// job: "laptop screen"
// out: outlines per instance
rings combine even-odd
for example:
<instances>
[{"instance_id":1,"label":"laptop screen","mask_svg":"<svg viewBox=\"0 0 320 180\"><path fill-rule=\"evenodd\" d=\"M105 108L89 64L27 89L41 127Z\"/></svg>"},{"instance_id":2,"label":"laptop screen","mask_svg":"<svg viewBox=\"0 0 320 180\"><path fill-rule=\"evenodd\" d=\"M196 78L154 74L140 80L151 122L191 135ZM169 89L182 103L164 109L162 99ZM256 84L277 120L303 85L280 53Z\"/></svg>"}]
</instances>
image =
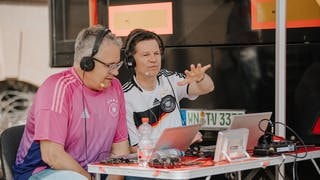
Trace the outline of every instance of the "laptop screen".
<instances>
[{"instance_id":1,"label":"laptop screen","mask_svg":"<svg viewBox=\"0 0 320 180\"><path fill-rule=\"evenodd\" d=\"M195 125L183 126L170 128L166 128L161 135L157 141L154 147L154 151L165 149L172 149L170 148L178 149L182 151L186 151L189 147L191 145L192 141L199 130L200 130L201 124L197 124Z\"/></svg>"},{"instance_id":2,"label":"laptop screen","mask_svg":"<svg viewBox=\"0 0 320 180\"><path fill-rule=\"evenodd\" d=\"M272 113L273 112L264 112L262 113L253 113L241 115L234 115L233 118L232 122L229 128L230 129L247 128L249 131L248 141L247 146L247 150L253 150L256 145L258 144L258 140L264 133L264 131L261 131L265 130L268 124L268 121L262 121L260 124L260 128L259 127L259 122L264 119L266 119L270 120Z\"/></svg>"}]
</instances>

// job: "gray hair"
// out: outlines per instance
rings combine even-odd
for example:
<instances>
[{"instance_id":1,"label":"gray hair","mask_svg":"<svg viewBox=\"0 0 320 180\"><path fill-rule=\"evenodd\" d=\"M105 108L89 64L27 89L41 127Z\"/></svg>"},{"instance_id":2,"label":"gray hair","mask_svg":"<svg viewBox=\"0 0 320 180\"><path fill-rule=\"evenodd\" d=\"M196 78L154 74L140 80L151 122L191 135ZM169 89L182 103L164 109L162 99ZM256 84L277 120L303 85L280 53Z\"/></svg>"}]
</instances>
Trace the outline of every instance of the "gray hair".
<instances>
[{"instance_id":1,"label":"gray hair","mask_svg":"<svg viewBox=\"0 0 320 180\"><path fill-rule=\"evenodd\" d=\"M96 38L99 33L105 29L105 27L101 25L97 25L95 26L86 28L81 30L78 34L75 42L74 65L79 64L82 58L87 56L91 56L93 48ZM122 46L122 40L114 34L110 32L108 34L104 36L104 40L102 41L108 40L108 42L113 44L119 47L119 50Z\"/></svg>"}]
</instances>

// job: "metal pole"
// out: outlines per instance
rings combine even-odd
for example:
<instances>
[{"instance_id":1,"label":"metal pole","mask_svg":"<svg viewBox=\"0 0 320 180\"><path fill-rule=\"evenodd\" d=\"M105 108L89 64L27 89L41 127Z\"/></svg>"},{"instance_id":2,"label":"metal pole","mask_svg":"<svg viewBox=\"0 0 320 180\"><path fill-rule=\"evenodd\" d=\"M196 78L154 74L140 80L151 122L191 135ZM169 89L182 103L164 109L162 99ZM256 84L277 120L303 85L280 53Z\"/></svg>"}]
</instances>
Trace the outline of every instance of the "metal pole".
<instances>
[{"instance_id":1,"label":"metal pole","mask_svg":"<svg viewBox=\"0 0 320 180\"><path fill-rule=\"evenodd\" d=\"M276 82L275 86L276 88L275 111L275 122L279 122L285 125L286 121L286 0L276 0L276 42L275 46L276 50ZM286 128L282 125L276 123L275 131L276 135L280 136L285 137L286 133ZM280 170L281 174L284 175L284 166L282 166ZM284 178L277 173L277 179L282 179Z\"/></svg>"}]
</instances>

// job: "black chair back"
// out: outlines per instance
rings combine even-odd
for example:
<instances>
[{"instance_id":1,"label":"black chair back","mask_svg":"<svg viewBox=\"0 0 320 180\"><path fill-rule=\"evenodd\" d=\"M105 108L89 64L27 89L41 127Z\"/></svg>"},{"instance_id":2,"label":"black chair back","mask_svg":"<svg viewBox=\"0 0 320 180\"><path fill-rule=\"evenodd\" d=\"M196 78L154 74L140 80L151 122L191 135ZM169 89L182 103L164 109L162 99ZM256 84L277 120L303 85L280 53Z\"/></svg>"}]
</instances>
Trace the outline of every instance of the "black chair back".
<instances>
[{"instance_id":1,"label":"black chair back","mask_svg":"<svg viewBox=\"0 0 320 180\"><path fill-rule=\"evenodd\" d=\"M3 172L4 179L8 180L12 180L13 178L12 171L12 167L15 162L17 152L24 130L25 125L18 125L20 126L16 126L10 127L6 129L1 133L0 142L1 163L1 167Z\"/></svg>"}]
</instances>

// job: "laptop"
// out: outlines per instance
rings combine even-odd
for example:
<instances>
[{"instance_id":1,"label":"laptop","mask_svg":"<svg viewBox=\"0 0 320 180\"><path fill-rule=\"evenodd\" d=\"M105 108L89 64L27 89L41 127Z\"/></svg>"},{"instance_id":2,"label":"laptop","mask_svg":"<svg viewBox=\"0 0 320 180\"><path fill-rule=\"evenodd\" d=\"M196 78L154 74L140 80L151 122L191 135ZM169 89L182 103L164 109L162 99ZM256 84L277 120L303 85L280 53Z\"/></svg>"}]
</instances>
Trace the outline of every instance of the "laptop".
<instances>
[{"instance_id":1,"label":"laptop","mask_svg":"<svg viewBox=\"0 0 320 180\"><path fill-rule=\"evenodd\" d=\"M264 119L266 119L270 120L272 113L273 112L263 112L261 113L254 113L239 115L234 115L231 124L229 128L230 129L247 128L249 131L249 133L247 145L247 150L252 151L257 144L258 144L258 139L265 133L259 129L259 122ZM261 130L265 130L268 124L268 122L263 120L260 124Z\"/></svg>"},{"instance_id":2,"label":"laptop","mask_svg":"<svg viewBox=\"0 0 320 180\"><path fill-rule=\"evenodd\" d=\"M197 125L192 125L176 127L168 128L164 129L164 130L159 138L155 144L154 149L154 151L166 149L172 149L170 148L178 149L182 151L186 151L189 147L191 145L192 141L197 133L200 129L201 128L201 124L195 124Z\"/></svg>"},{"instance_id":3,"label":"laptop","mask_svg":"<svg viewBox=\"0 0 320 180\"><path fill-rule=\"evenodd\" d=\"M155 152L155 151L174 148L174 149L178 149L182 151L186 151L189 147L191 145L192 141L197 133L200 129L202 125L203 124L198 124L194 125L183 126L168 128L164 129L164 130L159 138L155 144L153 151ZM126 155L122 155L110 157L99 162L102 163L108 163L112 164L114 163L118 163L124 160L128 162L125 163L132 163L137 162L137 153L131 153L133 154Z\"/></svg>"}]
</instances>

